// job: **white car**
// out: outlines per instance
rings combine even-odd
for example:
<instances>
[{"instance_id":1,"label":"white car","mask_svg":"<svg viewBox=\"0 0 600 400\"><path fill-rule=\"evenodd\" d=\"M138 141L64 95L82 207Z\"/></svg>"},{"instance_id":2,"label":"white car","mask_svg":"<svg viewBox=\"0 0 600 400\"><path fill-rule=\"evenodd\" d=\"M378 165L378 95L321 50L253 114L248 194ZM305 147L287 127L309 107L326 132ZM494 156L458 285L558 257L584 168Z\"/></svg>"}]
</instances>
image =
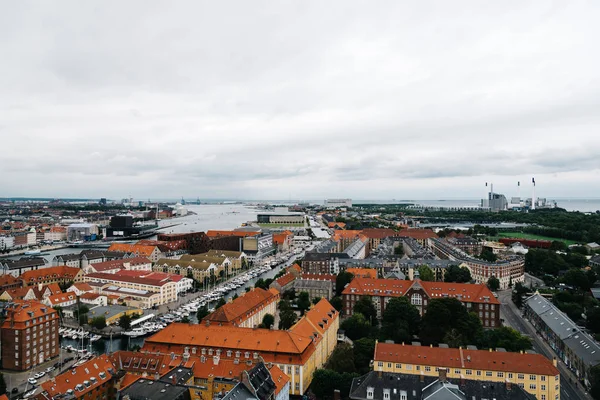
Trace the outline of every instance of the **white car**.
<instances>
[{"instance_id":1,"label":"white car","mask_svg":"<svg viewBox=\"0 0 600 400\"><path fill-rule=\"evenodd\" d=\"M44 376L45 374L46 373L42 371L34 375L34 378L37 379L38 379Z\"/></svg>"},{"instance_id":2,"label":"white car","mask_svg":"<svg viewBox=\"0 0 600 400\"><path fill-rule=\"evenodd\" d=\"M35 385L37 382L37 380L33 378L28 378L28 382L33 385Z\"/></svg>"},{"instance_id":3,"label":"white car","mask_svg":"<svg viewBox=\"0 0 600 400\"><path fill-rule=\"evenodd\" d=\"M46 368L45 372L52 372L55 368L53 366L49 366L51 367Z\"/></svg>"}]
</instances>

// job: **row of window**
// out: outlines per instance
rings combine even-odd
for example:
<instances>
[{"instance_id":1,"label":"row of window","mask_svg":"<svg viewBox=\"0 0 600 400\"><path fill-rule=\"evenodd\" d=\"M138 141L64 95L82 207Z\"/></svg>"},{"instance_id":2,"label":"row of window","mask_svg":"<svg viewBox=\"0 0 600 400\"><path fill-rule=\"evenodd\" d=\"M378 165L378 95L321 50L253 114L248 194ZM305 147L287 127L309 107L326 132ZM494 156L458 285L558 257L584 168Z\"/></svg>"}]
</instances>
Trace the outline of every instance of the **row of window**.
<instances>
[{"instance_id":1,"label":"row of window","mask_svg":"<svg viewBox=\"0 0 600 400\"><path fill-rule=\"evenodd\" d=\"M513 379L515 374L497 371L495 376L498 378L504 378L506 373L507 379ZM394 367L397 370L402 368L402 364L398 363L395 364L391 363L387 363L387 368L390 369ZM528 377L530 381L536 381L538 378L538 375L529 374ZM494 377L494 372L492 371L485 371L485 377ZM403 367L407 370L412 371L414 366L406 363ZM516 374L518 380L525 380L525 374L518 373L520 374ZM483 376L484 371L480 370L475 370L475 376ZM464 371L466 375L473 376L473 370L467 369ZM546 375L540 375L539 379L542 383L546 381ZM424 369L425 372L431 372L432 368L431 366L425 366ZM455 369L454 374L458 375L462 374L460 369ZM378 367L383 368L385 363L380 361L378 363ZM414 370L420 371L422 366L416 365ZM439 367L435 367L435 372L439 372ZM555 376L555 380L558 380L559 375ZM448 371L451 373L452 369Z\"/></svg>"}]
</instances>

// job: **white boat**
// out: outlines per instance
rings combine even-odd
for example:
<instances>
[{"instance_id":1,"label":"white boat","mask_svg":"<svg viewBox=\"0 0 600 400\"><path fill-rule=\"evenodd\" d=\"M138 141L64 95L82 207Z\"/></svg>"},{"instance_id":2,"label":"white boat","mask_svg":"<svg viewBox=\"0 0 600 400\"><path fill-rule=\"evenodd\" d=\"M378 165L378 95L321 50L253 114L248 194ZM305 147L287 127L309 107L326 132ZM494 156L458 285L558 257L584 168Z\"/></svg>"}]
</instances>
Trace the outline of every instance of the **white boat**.
<instances>
[{"instance_id":1,"label":"white boat","mask_svg":"<svg viewBox=\"0 0 600 400\"><path fill-rule=\"evenodd\" d=\"M93 342L98 340L102 338L100 335L95 335L95 334L91 336L89 340L91 341L89 342Z\"/></svg>"},{"instance_id":2,"label":"white boat","mask_svg":"<svg viewBox=\"0 0 600 400\"><path fill-rule=\"evenodd\" d=\"M27 251L23 254L26 255L40 255L41 253L41 251L39 250L29 250L31 251Z\"/></svg>"},{"instance_id":3,"label":"white boat","mask_svg":"<svg viewBox=\"0 0 600 400\"><path fill-rule=\"evenodd\" d=\"M132 330L127 332L123 332L124 335L132 337L136 337L145 335L147 333L144 329L140 328L135 328Z\"/></svg>"}]
</instances>

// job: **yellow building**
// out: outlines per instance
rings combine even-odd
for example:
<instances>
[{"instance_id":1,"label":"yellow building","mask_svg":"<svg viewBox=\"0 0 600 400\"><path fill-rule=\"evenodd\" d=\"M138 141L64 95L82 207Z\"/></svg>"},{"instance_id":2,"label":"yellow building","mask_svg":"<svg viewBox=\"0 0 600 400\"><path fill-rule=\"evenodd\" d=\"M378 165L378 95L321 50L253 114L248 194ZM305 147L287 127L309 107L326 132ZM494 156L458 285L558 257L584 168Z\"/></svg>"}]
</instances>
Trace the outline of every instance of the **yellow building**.
<instances>
[{"instance_id":1,"label":"yellow building","mask_svg":"<svg viewBox=\"0 0 600 400\"><path fill-rule=\"evenodd\" d=\"M374 359L374 370L377 371L438 377L440 368L446 368L448 378L517 384L526 391L534 395L540 400L558 400L560 396L560 375L556 365L556 360L551 361L539 354L528 354L496 351L430 347L399 344L377 343L375 348Z\"/></svg>"},{"instance_id":2,"label":"yellow building","mask_svg":"<svg viewBox=\"0 0 600 400\"><path fill-rule=\"evenodd\" d=\"M194 279L199 282L203 282L207 278L214 276L218 277L221 271L225 272L224 267L220 264L205 260L201 262L197 261L184 260L160 259L152 268L153 271L180 275L186 277L191 273Z\"/></svg>"}]
</instances>

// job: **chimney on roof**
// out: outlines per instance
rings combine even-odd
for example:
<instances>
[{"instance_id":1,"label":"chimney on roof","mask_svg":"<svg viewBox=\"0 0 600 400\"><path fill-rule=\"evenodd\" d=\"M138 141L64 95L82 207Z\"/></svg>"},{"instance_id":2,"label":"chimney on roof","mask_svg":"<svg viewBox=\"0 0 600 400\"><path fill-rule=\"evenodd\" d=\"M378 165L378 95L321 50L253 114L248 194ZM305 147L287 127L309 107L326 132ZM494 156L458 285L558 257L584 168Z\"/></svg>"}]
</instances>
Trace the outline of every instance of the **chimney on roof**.
<instances>
[{"instance_id":1,"label":"chimney on roof","mask_svg":"<svg viewBox=\"0 0 600 400\"><path fill-rule=\"evenodd\" d=\"M555 367L557 367L557 358L555 357L554 356L552 362Z\"/></svg>"},{"instance_id":2,"label":"chimney on roof","mask_svg":"<svg viewBox=\"0 0 600 400\"><path fill-rule=\"evenodd\" d=\"M341 394L339 389L335 389L334 392L334 394L333 399L336 400L341 400Z\"/></svg>"},{"instance_id":3,"label":"chimney on roof","mask_svg":"<svg viewBox=\"0 0 600 400\"><path fill-rule=\"evenodd\" d=\"M210 326L210 321L207 319L205 322L205 326L208 326L206 327Z\"/></svg>"},{"instance_id":4,"label":"chimney on roof","mask_svg":"<svg viewBox=\"0 0 600 400\"><path fill-rule=\"evenodd\" d=\"M512 387L512 385L510 381L508 380L506 380L506 389L507 391L511 391Z\"/></svg>"},{"instance_id":5,"label":"chimney on roof","mask_svg":"<svg viewBox=\"0 0 600 400\"><path fill-rule=\"evenodd\" d=\"M442 382L446 382L447 380L447 369L445 368L439 368L439 381Z\"/></svg>"},{"instance_id":6,"label":"chimney on roof","mask_svg":"<svg viewBox=\"0 0 600 400\"><path fill-rule=\"evenodd\" d=\"M424 381L424 374L421 372L419 379L422 384Z\"/></svg>"}]
</instances>

